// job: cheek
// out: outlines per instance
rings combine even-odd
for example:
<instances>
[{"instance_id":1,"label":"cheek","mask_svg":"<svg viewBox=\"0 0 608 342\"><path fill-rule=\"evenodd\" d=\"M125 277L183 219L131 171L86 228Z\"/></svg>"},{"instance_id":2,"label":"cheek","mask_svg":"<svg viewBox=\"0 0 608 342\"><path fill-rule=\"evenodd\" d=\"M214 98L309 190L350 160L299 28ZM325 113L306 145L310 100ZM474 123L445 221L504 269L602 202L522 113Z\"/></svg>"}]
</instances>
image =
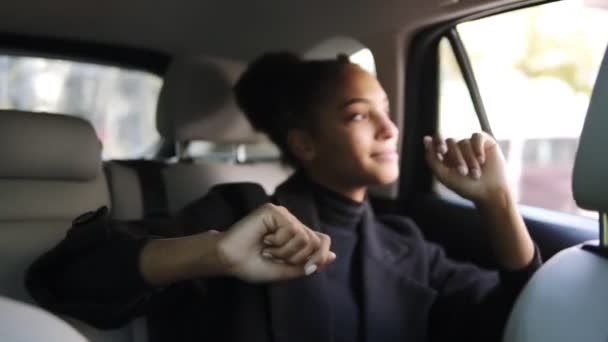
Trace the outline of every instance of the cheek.
<instances>
[{"instance_id":1,"label":"cheek","mask_svg":"<svg viewBox=\"0 0 608 342\"><path fill-rule=\"evenodd\" d=\"M330 162L339 162L348 166L360 165L365 163L365 159L369 156L373 140L367 133L365 129L344 129L340 130L335 130L325 135L327 138L324 144L319 145L320 154L324 157L320 158Z\"/></svg>"}]
</instances>

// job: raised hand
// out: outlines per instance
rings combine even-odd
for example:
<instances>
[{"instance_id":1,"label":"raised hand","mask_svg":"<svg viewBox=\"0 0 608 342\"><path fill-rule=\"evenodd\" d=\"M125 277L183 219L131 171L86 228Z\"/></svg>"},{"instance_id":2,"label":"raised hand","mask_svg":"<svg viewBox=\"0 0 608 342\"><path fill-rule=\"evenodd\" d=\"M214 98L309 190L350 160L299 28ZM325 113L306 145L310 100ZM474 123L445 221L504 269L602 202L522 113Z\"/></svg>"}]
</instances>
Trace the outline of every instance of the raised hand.
<instances>
[{"instance_id":1,"label":"raised hand","mask_svg":"<svg viewBox=\"0 0 608 342\"><path fill-rule=\"evenodd\" d=\"M440 182L458 194L477 203L494 201L497 196L501 196L508 192L508 183L505 170L505 161L499 146L491 136L485 133L475 133L468 139L464 139L457 142L453 139L444 140L439 136L432 137L428 136L424 137L424 142L427 162Z\"/></svg>"}]
</instances>

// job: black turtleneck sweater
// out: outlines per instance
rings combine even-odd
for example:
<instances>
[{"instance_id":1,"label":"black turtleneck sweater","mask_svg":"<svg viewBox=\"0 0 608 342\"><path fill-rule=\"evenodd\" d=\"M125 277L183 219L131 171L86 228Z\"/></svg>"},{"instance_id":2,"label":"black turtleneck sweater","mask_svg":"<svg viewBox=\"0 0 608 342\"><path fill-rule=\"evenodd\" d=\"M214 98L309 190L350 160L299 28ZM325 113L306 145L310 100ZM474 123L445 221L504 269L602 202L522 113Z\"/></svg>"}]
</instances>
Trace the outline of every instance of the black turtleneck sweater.
<instances>
[{"instance_id":1,"label":"black turtleneck sweater","mask_svg":"<svg viewBox=\"0 0 608 342\"><path fill-rule=\"evenodd\" d=\"M313 187L321 225L321 231L330 236L332 243L331 250L337 254L336 261L327 267L324 273L328 280L328 298L331 309L334 342L353 342L360 341L363 334L361 330L361 306L360 271L359 262L360 254L359 247L360 233L359 224L366 207L365 202L357 202L314 183Z\"/></svg>"}]
</instances>

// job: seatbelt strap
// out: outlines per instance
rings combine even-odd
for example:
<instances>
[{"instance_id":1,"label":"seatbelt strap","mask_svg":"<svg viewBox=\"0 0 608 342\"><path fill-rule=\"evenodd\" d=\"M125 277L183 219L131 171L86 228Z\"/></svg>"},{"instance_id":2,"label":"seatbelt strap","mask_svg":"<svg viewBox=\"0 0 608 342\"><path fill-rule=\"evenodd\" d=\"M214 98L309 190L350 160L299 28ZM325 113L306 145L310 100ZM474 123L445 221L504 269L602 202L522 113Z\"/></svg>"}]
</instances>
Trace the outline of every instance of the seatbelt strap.
<instances>
[{"instance_id":1,"label":"seatbelt strap","mask_svg":"<svg viewBox=\"0 0 608 342\"><path fill-rule=\"evenodd\" d=\"M143 206L143 218L165 217L169 217L169 208L166 188L162 172L167 165L162 161L146 160L124 160L115 162L132 169L137 173L142 194Z\"/></svg>"}]
</instances>

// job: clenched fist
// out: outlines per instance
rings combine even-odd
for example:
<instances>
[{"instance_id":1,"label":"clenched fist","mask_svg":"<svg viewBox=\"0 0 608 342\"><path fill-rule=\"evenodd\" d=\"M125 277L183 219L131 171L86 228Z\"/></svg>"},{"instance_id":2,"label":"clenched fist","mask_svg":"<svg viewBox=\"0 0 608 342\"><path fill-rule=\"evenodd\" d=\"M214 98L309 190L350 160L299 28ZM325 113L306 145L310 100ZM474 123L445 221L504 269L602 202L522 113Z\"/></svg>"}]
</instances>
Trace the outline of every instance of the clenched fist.
<instances>
[{"instance_id":1,"label":"clenched fist","mask_svg":"<svg viewBox=\"0 0 608 342\"><path fill-rule=\"evenodd\" d=\"M271 204L265 204L239 221L223 233L216 233L222 235L218 240L218 251L221 262L225 264L227 273L248 282L266 282L290 279L312 274L321 270L335 260L336 256L330 249L330 238L326 235L315 231L303 224L285 208Z\"/></svg>"}]
</instances>

